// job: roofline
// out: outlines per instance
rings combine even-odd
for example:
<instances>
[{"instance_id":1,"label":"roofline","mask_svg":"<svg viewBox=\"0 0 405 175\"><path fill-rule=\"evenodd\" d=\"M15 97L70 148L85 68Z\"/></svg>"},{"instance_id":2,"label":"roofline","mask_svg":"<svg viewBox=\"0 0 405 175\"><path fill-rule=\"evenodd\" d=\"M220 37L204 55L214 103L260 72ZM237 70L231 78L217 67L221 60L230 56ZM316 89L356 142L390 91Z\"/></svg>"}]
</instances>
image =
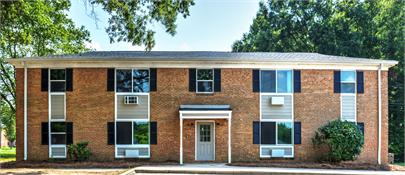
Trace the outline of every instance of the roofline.
<instances>
[{"instance_id":1,"label":"roofline","mask_svg":"<svg viewBox=\"0 0 405 175\"><path fill-rule=\"evenodd\" d=\"M381 64L382 70L387 70L399 63L398 61L388 60L372 60L352 61L354 60L346 61L342 60L338 62L328 61L321 62L309 61L263 61L247 60L249 61L241 60L225 60L221 61L208 59L204 60L187 60L181 59L166 61L159 60L154 62L154 58L145 58L134 59L130 58L103 58L102 60L93 58L89 59L71 59L61 58L49 59L42 58L38 59L34 58L22 59L11 59L7 61L17 68L23 68L24 62L27 68L63 68L67 67L72 68L109 68L113 67L118 68L129 68L133 67L146 68L152 67L161 68L205 68L209 67L224 68L273 68L296 69L342 69L365 70L378 70Z\"/></svg>"}]
</instances>

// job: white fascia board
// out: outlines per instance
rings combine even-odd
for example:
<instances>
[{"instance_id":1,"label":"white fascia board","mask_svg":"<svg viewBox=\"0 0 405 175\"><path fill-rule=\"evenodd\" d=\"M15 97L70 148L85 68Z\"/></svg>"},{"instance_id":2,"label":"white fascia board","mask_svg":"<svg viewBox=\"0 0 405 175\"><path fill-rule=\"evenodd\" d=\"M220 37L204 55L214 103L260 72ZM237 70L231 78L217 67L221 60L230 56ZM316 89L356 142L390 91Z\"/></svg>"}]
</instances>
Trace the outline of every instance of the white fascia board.
<instances>
[{"instance_id":1,"label":"white fascia board","mask_svg":"<svg viewBox=\"0 0 405 175\"><path fill-rule=\"evenodd\" d=\"M354 62L298 62L282 62L278 61L270 62L253 62L239 61L235 62L225 61L122 61L106 60L102 61L94 60L33 60L26 60L27 68L63 68L67 67L76 68L109 68L113 67L118 68L126 68L130 67L145 68L155 67L162 68L205 68L209 67L222 68L247 68L270 69L344 69L367 70L378 70L380 63ZM398 63L397 61L392 61L382 60L381 62L383 65L382 70L387 70ZM8 60L8 62L12 64L17 68L23 68L22 60Z\"/></svg>"}]
</instances>

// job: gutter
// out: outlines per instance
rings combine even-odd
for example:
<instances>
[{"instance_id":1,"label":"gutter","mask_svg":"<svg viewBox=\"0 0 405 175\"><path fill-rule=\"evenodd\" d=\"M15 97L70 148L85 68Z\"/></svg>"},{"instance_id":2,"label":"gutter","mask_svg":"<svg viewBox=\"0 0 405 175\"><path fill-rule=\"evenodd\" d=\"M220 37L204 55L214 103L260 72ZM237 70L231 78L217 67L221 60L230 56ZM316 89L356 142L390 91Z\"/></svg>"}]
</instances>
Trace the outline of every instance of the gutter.
<instances>
[{"instance_id":1,"label":"gutter","mask_svg":"<svg viewBox=\"0 0 405 175\"><path fill-rule=\"evenodd\" d=\"M382 103L381 92L381 69L383 65L382 66L382 62L379 66L378 71L378 156L377 154L378 160L378 164L381 164L381 133L382 127L381 129L382 121L382 113L381 108Z\"/></svg>"},{"instance_id":2,"label":"gutter","mask_svg":"<svg viewBox=\"0 0 405 175\"><path fill-rule=\"evenodd\" d=\"M27 160L27 66L25 61L23 61L24 71L24 160Z\"/></svg>"}]
</instances>

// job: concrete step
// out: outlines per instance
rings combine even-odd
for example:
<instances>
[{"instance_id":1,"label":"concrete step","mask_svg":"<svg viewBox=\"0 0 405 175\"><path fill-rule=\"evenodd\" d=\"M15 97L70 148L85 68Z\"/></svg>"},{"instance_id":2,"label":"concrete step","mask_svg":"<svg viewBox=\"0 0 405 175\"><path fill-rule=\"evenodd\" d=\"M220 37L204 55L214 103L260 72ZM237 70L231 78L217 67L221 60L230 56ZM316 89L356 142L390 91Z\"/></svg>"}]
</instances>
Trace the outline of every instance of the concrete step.
<instances>
[{"instance_id":1,"label":"concrete step","mask_svg":"<svg viewBox=\"0 0 405 175\"><path fill-rule=\"evenodd\" d=\"M259 167L248 167L232 166L228 166L224 164L186 164L184 165L153 165L143 166L137 167L128 171L127 170L127 174L148 174L153 173L166 174L170 173L177 174L261 174L284 175L401 175L405 175L405 172L383 171L354 170L344 170L322 169L315 169L293 168L281 168Z\"/></svg>"}]
</instances>

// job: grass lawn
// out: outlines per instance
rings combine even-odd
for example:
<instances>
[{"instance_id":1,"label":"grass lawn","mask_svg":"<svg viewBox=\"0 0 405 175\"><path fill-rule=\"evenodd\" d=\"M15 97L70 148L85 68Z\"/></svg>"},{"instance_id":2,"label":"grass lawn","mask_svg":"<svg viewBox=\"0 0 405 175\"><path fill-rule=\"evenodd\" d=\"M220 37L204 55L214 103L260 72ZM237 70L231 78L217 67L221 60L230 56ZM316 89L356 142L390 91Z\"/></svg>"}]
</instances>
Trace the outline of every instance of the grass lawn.
<instances>
[{"instance_id":1,"label":"grass lawn","mask_svg":"<svg viewBox=\"0 0 405 175\"><path fill-rule=\"evenodd\" d=\"M15 148L5 147L1 147L0 150L0 162L4 162L15 161L16 159L16 150Z\"/></svg>"},{"instance_id":2,"label":"grass lawn","mask_svg":"<svg viewBox=\"0 0 405 175\"><path fill-rule=\"evenodd\" d=\"M405 162L396 162L398 163L393 163L396 165L405 166Z\"/></svg>"}]
</instances>

